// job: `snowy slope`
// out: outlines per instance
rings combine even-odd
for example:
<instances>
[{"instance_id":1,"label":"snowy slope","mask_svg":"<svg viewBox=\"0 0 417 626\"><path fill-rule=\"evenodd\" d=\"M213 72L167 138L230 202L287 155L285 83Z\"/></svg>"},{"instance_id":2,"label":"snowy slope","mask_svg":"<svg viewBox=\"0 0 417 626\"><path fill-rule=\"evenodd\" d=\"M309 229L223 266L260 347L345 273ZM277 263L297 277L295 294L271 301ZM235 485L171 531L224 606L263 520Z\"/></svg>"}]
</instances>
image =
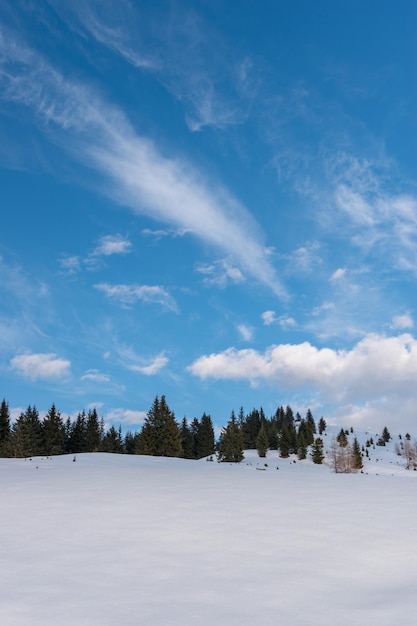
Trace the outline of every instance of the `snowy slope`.
<instances>
[{"instance_id":1,"label":"snowy slope","mask_svg":"<svg viewBox=\"0 0 417 626\"><path fill-rule=\"evenodd\" d=\"M101 626L132 625L173 626L250 625L345 626L349 625L392 626L401 615L413 618L417 604L416 472L404 470L397 465L394 445L373 451L381 460L369 462L363 474L336 475L326 466L315 466L309 461L282 460L275 452L260 460L252 450L240 465L173 459L92 454L59 457L27 460L0 459L1 534L0 569L0 623L4 626Z\"/></svg>"}]
</instances>

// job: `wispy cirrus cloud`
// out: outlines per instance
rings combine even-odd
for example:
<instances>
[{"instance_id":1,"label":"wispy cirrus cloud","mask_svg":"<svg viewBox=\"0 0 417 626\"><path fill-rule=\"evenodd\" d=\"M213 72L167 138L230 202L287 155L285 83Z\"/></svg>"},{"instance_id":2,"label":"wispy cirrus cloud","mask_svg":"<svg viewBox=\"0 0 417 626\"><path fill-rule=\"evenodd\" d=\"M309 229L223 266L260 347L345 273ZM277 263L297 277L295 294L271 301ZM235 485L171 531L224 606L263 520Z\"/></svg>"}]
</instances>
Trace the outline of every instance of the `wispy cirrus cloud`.
<instances>
[{"instance_id":1,"label":"wispy cirrus cloud","mask_svg":"<svg viewBox=\"0 0 417 626\"><path fill-rule=\"evenodd\" d=\"M240 269L226 260L222 260L217 262L209 264L205 263L198 263L196 266L196 271L204 277L203 282L207 285L214 285L224 289L230 284L237 284L245 281L245 277Z\"/></svg>"},{"instance_id":2,"label":"wispy cirrus cloud","mask_svg":"<svg viewBox=\"0 0 417 626\"><path fill-rule=\"evenodd\" d=\"M111 380L111 376L100 372L96 369L89 369L81 378L82 381L90 381L95 382L101 384L108 384Z\"/></svg>"},{"instance_id":3,"label":"wispy cirrus cloud","mask_svg":"<svg viewBox=\"0 0 417 626\"><path fill-rule=\"evenodd\" d=\"M23 44L9 31L4 30L0 37L0 84L4 100L27 107L32 111L45 135L57 142L78 161L94 169L108 181L104 191L134 211L170 225L175 228L185 229L212 246L227 253L239 267L281 297L286 297L286 291L278 277L266 253L258 227L251 215L222 185L205 179L201 172L183 159L163 156L152 142L136 133L121 111L105 102L89 88L66 79L40 55Z\"/></svg>"},{"instance_id":4,"label":"wispy cirrus cloud","mask_svg":"<svg viewBox=\"0 0 417 626\"><path fill-rule=\"evenodd\" d=\"M158 286L136 285L129 285L121 284L111 285L107 283L94 284L94 288L101 292L107 297L126 305L131 305L137 302L152 303L159 304L165 308L174 312L178 312L178 306L174 299L164 287Z\"/></svg>"},{"instance_id":5,"label":"wispy cirrus cloud","mask_svg":"<svg viewBox=\"0 0 417 626\"><path fill-rule=\"evenodd\" d=\"M32 381L40 380L61 379L69 375L71 363L69 360L61 358L53 353L40 353L38 354L26 354L18 355L11 359L10 364L11 369L20 375Z\"/></svg>"}]
</instances>

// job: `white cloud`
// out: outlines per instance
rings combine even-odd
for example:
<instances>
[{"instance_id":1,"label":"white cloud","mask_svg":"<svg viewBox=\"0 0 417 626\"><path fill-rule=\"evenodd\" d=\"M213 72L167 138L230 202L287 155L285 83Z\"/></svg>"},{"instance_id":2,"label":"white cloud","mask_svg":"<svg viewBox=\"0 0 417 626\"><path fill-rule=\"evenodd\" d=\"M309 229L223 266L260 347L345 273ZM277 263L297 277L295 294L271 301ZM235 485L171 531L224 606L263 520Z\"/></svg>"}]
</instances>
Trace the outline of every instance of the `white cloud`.
<instances>
[{"instance_id":1,"label":"white cloud","mask_svg":"<svg viewBox=\"0 0 417 626\"><path fill-rule=\"evenodd\" d=\"M241 336L244 341L251 341L253 337L253 329L243 324L241 324L237 326L237 328Z\"/></svg>"},{"instance_id":2,"label":"white cloud","mask_svg":"<svg viewBox=\"0 0 417 626\"><path fill-rule=\"evenodd\" d=\"M96 369L89 369L81 378L82 381L87 380L95 382L102 384L108 383L111 381L111 377L109 375L101 373Z\"/></svg>"},{"instance_id":3,"label":"white cloud","mask_svg":"<svg viewBox=\"0 0 417 626\"><path fill-rule=\"evenodd\" d=\"M263 312L261 315L264 325L271 325L278 322L275 311L270 310Z\"/></svg>"},{"instance_id":4,"label":"white cloud","mask_svg":"<svg viewBox=\"0 0 417 626\"><path fill-rule=\"evenodd\" d=\"M73 275L77 273L80 269L80 260L78 256L72 255L62 255L59 262L62 272L68 275Z\"/></svg>"},{"instance_id":5,"label":"white cloud","mask_svg":"<svg viewBox=\"0 0 417 626\"><path fill-rule=\"evenodd\" d=\"M44 354L27 354L19 355L10 360L10 364L12 369L22 376L33 381L41 379L60 379L69 375L70 371L70 361L58 357L53 353Z\"/></svg>"},{"instance_id":6,"label":"white cloud","mask_svg":"<svg viewBox=\"0 0 417 626\"><path fill-rule=\"evenodd\" d=\"M278 320L279 326L284 330L289 330L293 329L297 327L297 323L294 318L293 318L289 316L280 316Z\"/></svg>"},{"instance_id":7,"label":"white cloud","mask_svg":"<svg viewBox=\"0 0 417 626\"><path fill-rule=\"evenodd\" d=\"M330 278L330 281L335 282L342 280L345 276L347 272L348 271L344 268L338 268L332 275Z\"/></svg>"},{"instance_id":8,"label":"white cloud","mask_svg":"<svg viewBox=\"0 0 417 626\"><path fill-rule=\"evenodd\" d=\"M307 342L300 344L284 344L272 346L262 353L252 349L238 350L230 348L220 353L202 356L189 366L189 371L194 375L204 379L249 381L252 385L263 381L284 390L296 389L309 389L320 397L323 402L334 402L339 404L357 406L367 403L374 406L383 396L391 406L396 398L399 405L396 410L401 410L402 403L415 397L415 382L417 378L417 340L409 334L390 337L370 334L357 343L351 350L336 350L328 348L319 349Z\"/></svg>"},{"instance_id":9,"label":"white cloud","mask_svg":"<svg viewBox=\"0 0 417 626\"><path fill-rule=\"evenodd\" d=\"M105 419L106 423L109 422L123 424L142 425L147 415L147 412L143 411L132 410L120 408L115 408L109 410L105 415Z\"/></svg>"},{"instance_id":10,"label":"white cloud","mask_svg":"<svg viewBox=\"0 0 417 626\"><path fill-rule=\"evenodd\" d=\"M245 278L240 269L233 265L227 260L222 260L215 263L209 264L205 264L201 263L196 266L196 271L205 276L204 277L203 282L208 285L214 285L223 288L230 284L238 284L244 281Z\"/></svg>"},{"instance_id":11,"label":"white cloud","mask_svg":"<svg viewBox=\"0 0 417 626\"><path fill-rule=\"evenodd\" d=\"M314 267L322 263L319 253L321 247L319 242L315 241L311 242L308 242L294 251L287 257L288 259L290 271L296 272L307 273L313 272Z\"/></svg>"},{"instance_id":12,"label":"white cloud","mask_svg":"<svg viewBox=\"0 0 417 626\"><path fill-rule=\"evenodd\" d=\"M178 228L189 230L196 236L218 249L227 252L236 264L281 297L285 297L286 293L266 253L258 226L250 214L227 190L212 180L205 180L201 172L183 159L163 156L152 142L137 134L119 110L106 104L90 89L72 82L60 74L35 52L21 45L5 30L0 40L1 63L0 84L3 99L28 106L35 114L40 124L54 129L53 138L70 152L73 157L98 171L107 181L102 190L134 211Z\"/></svg>"},{"instance_id":13,"label":"white cloud","mask_svg":"<svg viewBox=\"0 0 417 626\"><path fill-rule=\"evenodd\" d=\"M409 314L403 314L405 315L394 316L392 320L391 328L395 330L403 330L412 329L414 326L414 322L412 318Z\"/></svg>"},{"instance_id":14,"label":"white cloud","mask_svg":"<svg viewBox=\"0 0 417 626\"><path fill-rule=\"evenodd\" d=\"M156 374L168 364L169 360L163 352L156 356L151 362L146 365L131 365L127 367L132 371L138 372L144 375L151 376Z\"/></svg>"},{"instance_id":15,"label":"white cloud","mask_svg":"<svg viewBox=\"0 0 417 626\"><path fill-rule=\"evenodd\" d=\"M182 237L191 231L189 229L181 228L170 228L166 229L154 229L156 230L148 229L143 229L142 234L146 236L153 237L158 240L164 237L171 237L173 238Z\"/></svg>"},{"instance_id":16,"label":"white cloud","mask_svg":"<svg viewBox=\"0 0 417 626\"><path fill-rule=\"evenodd\" d=\"M94 284L94 288L103 293L109 298L116 300L123 304L133 304L138 301L149 303L156 303L161 305L167 309L176 312L179 310L175 301L165 288L158 286L134 285L111 285L106 283Z\"/></svg>"},{"instance_id":17,"label":"white cloud","mask_svg":"<svg viewBox=\"0 0 417 626\"><path fill-rule=\"evenodd\" d=\"M117 234L113 235L102 236L99 241L98 245L92 254L97 256L101 255L106 256L117 254L126 254L131 251L132 245L130 241L126 238L121 235Z\"/></svg>"}]
</instances>

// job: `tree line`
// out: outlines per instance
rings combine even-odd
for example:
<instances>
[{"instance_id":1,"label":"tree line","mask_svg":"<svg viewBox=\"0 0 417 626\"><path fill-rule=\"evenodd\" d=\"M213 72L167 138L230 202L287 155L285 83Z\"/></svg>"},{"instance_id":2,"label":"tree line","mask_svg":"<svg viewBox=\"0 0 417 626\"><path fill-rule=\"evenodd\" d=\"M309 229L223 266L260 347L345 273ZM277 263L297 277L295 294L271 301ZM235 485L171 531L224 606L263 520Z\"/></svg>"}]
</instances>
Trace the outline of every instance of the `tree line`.
<instances>
[{"instance_id":1,"label":"tree line","mask_svg":"<svg viewBox=\"0 0 417 626\"><path fill-rule=\"evenodd\" d=\"M216 442L211 416L204 413L200 419L195 418L190 421L185 418L179 423L167 402L164 395L154 399L140 431L122 433L121 426L105 429L103 418L99 418L96 409L79 412L74 420L69 417L65 420L53 404L42 420L35 406L29 406L12 424L8 402L4 399L0 406L0 457L20 457L47 456L88 452L103 452L160 456L195 459L216 457L219 462L241 462L244 457L244 450L256 449L260 457L264 458L269 450L278 450L282 459L295 454L299 460L307 459L308 454L315 464L323 464L325 455L322 435L326 429L326 420L321 416L317 424L309 408L304 418L289 406L279 406L271 417L266 417L262 407L246 414L242 407L236 416L234 410ZM351 431L341 429L337 437L333 437L330 444L328 461L336 473L360 470L363 466L363 458L368 455L368 448L374 444L372 438L361 448L356 438L350 443L348 438ZM412 444L408 434L398 447L398 454L406 458L408 468L417 466L417 443ZM376 444L383 447L391 438L386 426Z\"/></svg>"},{"instance_id":2,"label":"tree line","mask_svg":"<svg viewBox=\"0 0 417 626\"><path fill-rule=\"evenodd\" d=\"M103 418L100 419L95 408L86 412L81 410L73 421L69 416L65 421L54 403L42 420L35 406L29 406L12 424L8 402L3 400L0 407L0 457L25 457L45 455L74 454L85 452L103 452L178 457L189 459L197 459L217 455L218 460L228 462L238 462L243 459L243 449L257 449L260 456L265 457L268 449L279 449L282 458L296 453L300 459L306 458L308 446L315 446L315 458L318 463L322 454L322 441L315 437L317 429L310 409L303 419L299 413L294 414L290 406L278 408L272 417L267 418L262 408L253 410L247 415L241 407L237 417L233 411L227 424L221 431L218 441L216 441L211 416L204 413L200 419L195 418L190 421L185 418L179 423L163 395L154 399L140 431L123 433L120 426L118 430L113 426L105 430ZM322 434L327 424L322 417L318 423L318 433Z\"/></svg>"}]
</instances>

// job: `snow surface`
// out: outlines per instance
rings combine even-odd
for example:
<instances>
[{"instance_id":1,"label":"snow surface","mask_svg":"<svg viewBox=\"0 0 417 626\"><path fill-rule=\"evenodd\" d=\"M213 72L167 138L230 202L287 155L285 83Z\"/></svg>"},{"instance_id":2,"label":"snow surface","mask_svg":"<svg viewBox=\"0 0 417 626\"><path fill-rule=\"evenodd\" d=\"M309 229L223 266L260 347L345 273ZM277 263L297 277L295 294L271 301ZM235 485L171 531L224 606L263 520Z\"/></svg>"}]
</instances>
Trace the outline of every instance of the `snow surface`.
<instances>
[{"instance_id":1,"label":"snow surface","mask_svg":"<svg viewBox=\"0 0 417 626\"><path fill-rule=\"evenodd\" d=\"M360 474L336 475L327 466L315 466L309 461L282 460L274 451L262 460L252 450L240 465L149 457L100 454L88 454L50 458L0 459L1 534L0 571L0 623L4 626L70 625L75 626L145 625L194 626L344 625L391 626L403 620L413 624L417 607L417 497L417 472L407 471L392 447L373 450L375 457Z\"/></svg>"}]
</instances>

